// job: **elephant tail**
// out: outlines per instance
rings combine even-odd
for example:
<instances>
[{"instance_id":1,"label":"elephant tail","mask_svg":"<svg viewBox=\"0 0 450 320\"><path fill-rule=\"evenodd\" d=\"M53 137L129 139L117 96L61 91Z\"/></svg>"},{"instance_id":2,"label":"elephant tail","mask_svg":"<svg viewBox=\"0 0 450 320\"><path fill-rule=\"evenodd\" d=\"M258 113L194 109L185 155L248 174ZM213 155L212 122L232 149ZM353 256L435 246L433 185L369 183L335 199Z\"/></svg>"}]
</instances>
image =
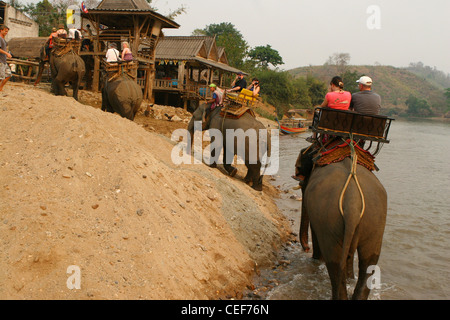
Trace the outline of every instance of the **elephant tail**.
<instances>
[{"instance_id":1,"label":"elephant tail","mask_svg":"<svg viewBox=\"0 0 450 320\"><path fill-rule=\"evenodd\" d=\"M364 201L360 197L360 195L356 183L352 183L349 187L348 194L343 201L344 201L343 210L341 213L343 215L344 223L344 235L342 249L342 254L340 264L340 270L346 270L346 265L348 257L352 257L355 250L356 245L356 241L355 236L362 217L361 212L362 208L364 208Z\"/></svg>"}]
</instances>

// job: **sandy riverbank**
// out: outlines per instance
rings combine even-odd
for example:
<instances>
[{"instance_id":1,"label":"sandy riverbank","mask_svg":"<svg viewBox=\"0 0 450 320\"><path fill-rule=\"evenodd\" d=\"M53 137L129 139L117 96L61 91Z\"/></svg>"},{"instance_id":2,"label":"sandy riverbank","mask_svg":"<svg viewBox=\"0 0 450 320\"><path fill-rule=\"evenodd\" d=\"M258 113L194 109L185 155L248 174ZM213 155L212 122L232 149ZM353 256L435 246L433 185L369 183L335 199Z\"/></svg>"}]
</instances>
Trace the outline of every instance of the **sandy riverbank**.
<instances>
[{"instance_id":1,"label":"sandy riverbank","mask_svg":"<svg viewBox=\"0 0 450 320\"><path fill-rule=\"evenodd\" d=\"M252 277L257 269L272 264L277 251L290 236L290 226L273 201L279 192L265 179L263 193L253 190L241 180L246 173L242 169L234 179L217 170L203 165L173 165L170 156L174 143L169 139L171 130L187 127L185 110L155 106L155 114L146 118L141 111L134 122L100 111L97 94L81 91L79 103L68 97L57 97L48 93L48 89L8 82L0 99L0 299L201 299L240 298L245 289L252 286ZM77 266L81 273L81 289L69 289L66 282L72 274L67 272L69 266ZM182 120L170 121L157 115L173 112Z\"/></svg>"}]
</instances>

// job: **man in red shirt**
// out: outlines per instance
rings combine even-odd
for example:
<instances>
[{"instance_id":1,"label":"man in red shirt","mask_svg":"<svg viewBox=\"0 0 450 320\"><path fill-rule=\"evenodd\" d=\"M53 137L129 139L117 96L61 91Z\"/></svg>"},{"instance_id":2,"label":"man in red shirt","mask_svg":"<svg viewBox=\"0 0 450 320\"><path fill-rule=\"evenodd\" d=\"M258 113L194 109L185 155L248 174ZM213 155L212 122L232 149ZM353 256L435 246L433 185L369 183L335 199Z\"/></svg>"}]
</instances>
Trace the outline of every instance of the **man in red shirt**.
<instances>
[{"instance_id":1,"label":"man in red shirt","mask_svg":"<svg viewBox=\"0 0 450 320\"><path fill-rule=\"evenodd\" d=\"M53 27L52 32L48 39L46 43L45 49L46 53L46 59L50 58L49 57L50 52L53 47L53 39L54 37L58 37L57 30L58 29L54 28Z\"/></svg>"}]
</instances>

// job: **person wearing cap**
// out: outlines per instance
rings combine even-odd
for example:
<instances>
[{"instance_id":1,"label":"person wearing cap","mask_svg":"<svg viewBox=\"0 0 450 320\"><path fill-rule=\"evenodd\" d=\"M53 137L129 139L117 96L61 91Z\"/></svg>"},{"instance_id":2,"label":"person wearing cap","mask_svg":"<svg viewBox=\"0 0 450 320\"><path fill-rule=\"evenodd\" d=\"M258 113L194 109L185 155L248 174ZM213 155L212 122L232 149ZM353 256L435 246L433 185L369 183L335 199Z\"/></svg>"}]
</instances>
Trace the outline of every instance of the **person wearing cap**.
<instances>
[{"instance_id":1,"label":"person wearing cap","mask_svg":"<svg viewBox=\"0 0 450 320\"><path fill-rule=\"evenodd\" d=\"M117 49L117 44L113 42L109 44L109 48L106 53L106 62L116 62L120 60L120 53Z\"/></svg>"},{"instance_id":2,"label":"person wearing cap","mask_svg":"<svg viewBox=\"0 0 450 320\"><path fill-rule=\"evenodd\" d=\"M240 92L242 89L247 88L247 83L245 79L244 80L244 75L242 72L238 72L236 77L232 83L231 86L233 88L226 91L231 92Z\"/></svg>"},{"instance_id":3,"label":"person wearing cap","mask_svg":"<svg viewBox=\"0 0 450 320\"><path fill-rule=\"evenodd\" d=\"M252 83L246 88L251 91L252 91L253 95L254 96L258 96L260 91L260 87L259 80L257 78L253 78L252 81Z\"/></svg>"},{"instance_id":4,"label":"person wearing cap","mask_svg":"<svg viewBox=\"0 0 450 320\"><path fill-rule=\"evenodd\" d=\"M358 113L370 115L376 115L380 113L381 107L381 97L376 93L372 92L372 86L373 82L371 78L367 76L362 76L359 80L355 81L358 83L360 91L352 94L352 97L349 109L354 111Z\"/></svg>"},{"instance_id":5,"label":"person wearing cap","mask_svg":"<svg viewBox=\"0 0 450 320\"><path fill-rule=\"evenodd\" d=\"M68 37L67 36L67 32L64 27L64 24L59 24L58 26L58 30L56 31L57 37L64 38Z\"/></svg>"},{"instance_id":6,"label":"person wearing cap","mask_svg":"<svg viewBox=\"0 0 450 320\"><path fill-rule=\"evenodd\" d=\"M206 118L208 117L212 110L214 110L217 106L222 104L223 93L221 89L216 86L218 85L214 84L210 84L209 87L212 93L212 97L211 99L207 101L206 114Z\"/></svg>"}]
</instances>

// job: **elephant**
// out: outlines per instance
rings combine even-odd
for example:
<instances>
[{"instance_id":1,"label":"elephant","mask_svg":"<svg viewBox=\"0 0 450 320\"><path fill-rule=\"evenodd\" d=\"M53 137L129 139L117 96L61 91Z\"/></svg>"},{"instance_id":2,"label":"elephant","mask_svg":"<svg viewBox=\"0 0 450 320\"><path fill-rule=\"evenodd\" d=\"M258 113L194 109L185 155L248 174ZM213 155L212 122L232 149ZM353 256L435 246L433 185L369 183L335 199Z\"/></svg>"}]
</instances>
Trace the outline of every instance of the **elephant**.
<instances>
[{"instance_id":1,"label":"elephant","mask_svg":"<svg viewBox=\"0 0 450 320\"><path fill-rule=\"evenodd\" d=\"M69 82L71 83L73 90L73 98L78 101L78 92L80 85L85 73L85 64L79 55L70 50L69 52L61 56L57 56L53 53L50 53L49 62L51 71L52 83L52 91L56 95L68 95L65 89L65 85ZM40 49L40 58L38 75L34 84L35 86L40 82L46 61L45 45Z\"/></svg>"},{"instance_id":2,"label":"elephant","mask_svg":"<svg viewBox=\"0 0 450 320\"><path fill-rule=\"evenodd\" d=\"M331 282L332 290L332 299L348 299L346 285L347 278L353 278L353 264L354 252L358 252L358 280L351 299L360 300L366 300L371 292L367 282L369 277L368 268L377 264L380 254L387 213L387 193L383 186L374 174L364 166L357 164L347 157L343 161L323 166L316 166L307 178L302 188L303 199L301 213L300 231L299 236L301 245L307 253L310 249L308 245L308 225L312 229L313 259L324 259ZM350 181L345 189L346 181ZM351 172L357 174L352 177Z\"/></svg>"},{"instance_id":3,"label":"elephant","mask_svg":"<svg viewBox=\"0 0 450 320\"><path fill-rule=\"evenodd\" d=\"M251 141L257 143L257 147L251 143L250 139L245 139L244 149L245 155L244 162L247 168L247 173L244 179L245 183L250 184L251 182L253 190L262 191L263 179L263 175L261 175L261 169L262 165L261 161L265 150L268 157L270 153L270 143L269 132L266 139L261 139L259 131L267 128L253 116L247 112L237 119L228 118L224 118L219 114L223 107L219 106L210 112L209 125L205 119L205 109L210 106L204 102L196 108L188 125L188 131L193 138L195 129L194 122L202 121L202 130L211 129L217 129L222 133L223 139L222 143L223 153L223 165L228 175L234 177L237 172L237 168L233 167L232 161L226 159L233 159L236 154L243 155L238 152L238 139L234 137L234 150L227 149L227 130L235 130L242 129L244 133L251 129L255 129L257 141ZM215 157L215 152L220 153L221 150L217 149L212 151L212 157ZM217 167L217 161L213 161L212 167ZM256 151L256 155L250 151ZM192 143L194 139L191 139L191 145Z\"/></svg>"},{"instance_id":4,"label":"elephant","mask_svg":"<svg viewBox=\"0 0 450 320\"><path fill-rule=\"evenodd\" d=\"M116 77L108 78L105 73L103 75L102 102L101 110L113 113L116 112L121 116L130 120L133 121L137 112L139 109L143 100L143 93L141 87L133 80L125 74L122 74Z\"/></svg>"}]
</instances>

